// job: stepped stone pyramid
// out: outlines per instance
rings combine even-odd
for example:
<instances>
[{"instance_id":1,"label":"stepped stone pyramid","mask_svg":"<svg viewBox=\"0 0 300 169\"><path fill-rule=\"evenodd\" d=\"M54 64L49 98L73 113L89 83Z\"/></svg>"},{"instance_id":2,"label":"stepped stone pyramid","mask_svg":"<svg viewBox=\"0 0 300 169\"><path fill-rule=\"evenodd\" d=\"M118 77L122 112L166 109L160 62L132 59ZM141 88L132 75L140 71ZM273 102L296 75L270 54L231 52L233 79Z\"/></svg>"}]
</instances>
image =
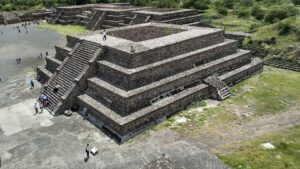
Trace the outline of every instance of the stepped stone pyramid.
<instances>
[{"instance_id":1,"label":"stepped stone pyramid","mask_svg":"<svg viewBox=\"0 0 300 169\"><path fill-rule=\"evenodd\" d=\"M92 122L121 143L139 133L142 129L154 124L183 109L193 102L210 97L222 100L230 96L228 87L261 71L264 63L258 58L252 58L250 51L238 49L236 40L225 39L223 30L219 29L157 23L146 23L142 24L115 28L107 30L107 40L104 41L100 31L91 35L80 37L68 36L68 45L64 48L57 48L57 54L55 58L62 58L67 54L62 64L51 64L53 59L49 59L46 68L38 68L41 79L46 79L52 76L48 82L48 89L43 92L49 95L52 104L54 113L59 114L64 110L75 104L87 109ZM51 95L51 84L58 84L66 88L56 96Z\"/></svg>"},{"instance_id":2,"label":"stepped stone pyramid","mask_svg":"<svg viewBox=\"0 0 300 169\"><path fill-rule=\"evenodd\" d=\"M197 26L201 25L201 16L196 9L155 8L130 6L129 4L93 4L74 6L61 7L57 8L57 12L53 17L48 19L50 24L60 24L65 25L69 24L85 26L87 29L92 30L107 29L116 27L120 27L150 22L154 22L174 24L193 26Z\"/></svg>"}]
</instances>

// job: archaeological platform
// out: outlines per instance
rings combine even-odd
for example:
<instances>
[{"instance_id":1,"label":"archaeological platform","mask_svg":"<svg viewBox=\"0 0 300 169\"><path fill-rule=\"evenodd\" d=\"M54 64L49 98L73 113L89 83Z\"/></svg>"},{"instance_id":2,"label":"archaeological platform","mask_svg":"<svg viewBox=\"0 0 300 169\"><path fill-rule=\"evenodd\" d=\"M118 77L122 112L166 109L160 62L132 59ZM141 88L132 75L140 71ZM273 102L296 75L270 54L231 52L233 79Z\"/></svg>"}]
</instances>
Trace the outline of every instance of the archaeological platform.
<instances>
[{"instance_id":1,"label":"archaeological platform","mask_svg":"<svg viewBox=\"0 0 300 169\"><path fill-rule=\"evenodd\" d=\"M261 71L263 67L262 59L252 57L250 51L238 49L238 41L224 38L224 31L220 29L150 22L141 24L118 27L106 30L107 38L103 39L102 31L96 31L89 35L76 37L67 35L68 42L66 46L56 46L56 55L47 57L47 63L45 67L39 67L37 72L42 82L46 82L46 89L42 92L50 97L50 104L48 108L52 113L57 115L75 105L79 106L81 110L86 107L94 124L121 143L131 138L149 126L157 124L171 115L184 109L192 103L205 98L212 98L223 100L231 96L228 87ZM62 86L58 93L54 93L53 88L57 85Z\"/></svg>"}]
</instances>

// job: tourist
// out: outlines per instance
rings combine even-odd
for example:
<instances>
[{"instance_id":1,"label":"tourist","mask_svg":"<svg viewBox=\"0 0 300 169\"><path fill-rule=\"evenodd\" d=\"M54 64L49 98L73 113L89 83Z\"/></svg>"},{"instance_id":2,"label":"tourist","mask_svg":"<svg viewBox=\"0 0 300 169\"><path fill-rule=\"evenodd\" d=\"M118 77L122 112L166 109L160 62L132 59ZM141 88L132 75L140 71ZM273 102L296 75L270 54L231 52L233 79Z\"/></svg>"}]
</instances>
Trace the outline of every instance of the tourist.
<instances>
[{"instance_id":1,"label":"tourist","mask_svg":"<svg viewBox=\"0 0 300 169\"><path fill-rule=\"evenodd\" d=\"M44 108L42 103L41 105L40 103L40 113L43 113L43 108Z\"/></svg>"},{"instance_id":2,"label":"tourist","mask_svg":"<svg viewBox=\"0 0 300 169\"><path fill-rule=\"evenodd\" d=\"M30 80L30 82L31 88L29 89L33 89L34 88L34 84L33 80Z\"/></svg>"},{"instance_id":3,"label":"tourist","mask_svg":"<svg viewBox=\"0 0 300 169\"><path fill-rule=\"evenodd\" d=\"M132 45L130 51L132 53L136 52L135 51Z\"/></svg>"},{"instance_id":4,"label":"tourist","mask_svg":"<svg viewBox=\"0 0 300 169\"><path fill-rule=\"evenodd\" d=\"M35 111L35 114L34 115L38 114L38 106L39 108L38 103L35 103L34 107Z\"/></svg>"},{"instance_id":5,"label":"tourist","mask_svg":"<svg viewBox=\"0 0 300 169\"><path fill-rule=\"evenodd\" d=\"M86 107L85 107L82 112L84 116L84 120L88 118L88 112Z\"/></svg>"},{"instance_id":6,"label":"tourist","mask_svg":"<svg viewBox=\"0 0 300 169\"><path fill-rule=\"evenodd\" d=\"M103 35L103 41L105 41L107 39L106 34L106 32L104 28Z\"/></svg>"},{"instance_id":7,"label":"tourist","mask_svg":"<svg viewBox=\"0 0 300 169\"><path fill-rule=\"evenodd\" d=\"M60 88L61 87L57 84L53 89L54 94L55 93L59 93L58 92Z\"/></svg>"},{"instance_id":8,"label":"tourist","mask_svg":"<svg viewBox=\"0 0 300 169\"><path fill-rule=\"evenodd\" d=\"M85 149L87 156L86 158L88 158L86 159L90 158L89 154L89 150L90 148L88 143L86 149L86 151Z\"/></svg>"},{"instance_id":9,"label":"tourist","mask_svg":"<svg viewBox=\"0 0 300 169\"><path fill-rule=\"evenodd\" d=\"M40 55L42 59L43 55L43 54L41 53Z\"/></svg>"},{"instance_id":10,"label":"tourist","mask_svg":"<svg viewBox=\"0 0 300 169\"><path fill-rule=\"evenodd\" d=\"M18 64L21 64L21 58L18 58Z\"/></svg>"},{"instance_id":11,"label":"tourist","mask_svg":"<svg viewBox=\"0 0 300 169\"><path fill-rule=\"evenodd\" d=\"M48 56L48 52L46 51L45 55L46 53L46 56Z\"/></svg>"}]
</instances>

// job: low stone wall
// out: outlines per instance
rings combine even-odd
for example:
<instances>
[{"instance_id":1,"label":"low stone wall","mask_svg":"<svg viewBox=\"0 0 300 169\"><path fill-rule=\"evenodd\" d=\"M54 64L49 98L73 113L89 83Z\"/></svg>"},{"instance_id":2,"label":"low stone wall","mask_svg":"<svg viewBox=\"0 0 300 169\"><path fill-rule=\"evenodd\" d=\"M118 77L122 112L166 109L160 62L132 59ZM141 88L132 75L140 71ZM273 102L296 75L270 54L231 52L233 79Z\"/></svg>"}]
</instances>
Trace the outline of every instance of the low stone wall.
<instances>
[{"instance_id":1,"label":"low stone wall","mask_svg":"<svg viewBox=\"0 0 300 169\"><path fill-rule=\"evenodd\" d=\"M67 40L67 44L66 47L70 48L74 48L75 45L79 42L80 42L80 39L76 37L68 35L66 35Z\"/></svg>"},{"instance_id":2,"label":"low stone wall","mask_svg":"<svg viewBox=\"0 0 300 169\"><path fill-rule=\"evenodd\" d=\"M225 32L225 37L229 39L232 39L237 40L241 45L242 43L246 37L250 37L251 35L252 34L241 32Z\"/></svg>"},{"instance_id":3,"label":"low stone wall","mask_svg":"<svg viewBox=\"0 0 300 169\"><path fill-rule=\"evenodd\" d=\"M43 67L42 66L38 66L40 67L37 67L37 79L40 83L45 84L50 78L53 74Z\"/></svg>"},{"instance_id":4,"label":"low stone wall","mask_svg":"<svg viewBox=\"0 0 300 169\"><path fill-rule=\"evenodd\" d=\"M119 65L128 68L134 68L145 65L160 61L168 58L186 53L195 50L216 44L224 41L224 35L223 37L224 32L220 30L216 32L198 37L193 38L168 45L140 52L132 54L128 53L112 48L108 48L105 60Z\"/></svg>"},{"instance_id":5,"label":"low stone wall","mask_svg":"<svg viewBox=\"0 0 300 169\"><path fill-rule=\"evenodd\" d=\"M56 53L55 58L61 61L63 61L68 55L69 57L69 51L70 53L72 49L67 47L57 46L55 46Z\"/></svg>"},{"instance_id":6,"label":"low stone wall","mask_svg":"<svg viewBox=\"0 0 300 169\"><path fill-rule=\"evenodd\" d=\"M228 56L206 64L202 65L198 67L164 79L137 89L133 90L127 92L101 80L93 79L89 79L89 89L93 91L95 96L101 96L104 98L98 98L102 103L109 107L113 110L119 113L123 116L127 115L144 107L149 106L151 99L157 96L167 92L171 90L191 83L197 80L201 80L203 78L228 67L236 65L242 65L250 62L251 55L250 55L249 51L245 51L232 55ZM107 99L111 101L107 103Z\"/></svg>"},{"instance_id":7,"label":"low stone wall","mask_svg":"<svg viewBox=\"0 0 300 169\"><path fill-rule=\"evenodd\" d=\"M61 62L53 57L46 57L46 69L52 73L56 72L55 71L59 66L62 62Z\"/></svg>"},{"instance_id":8,"label":"low stone wall","mask_svg":"<svg viewBox=\"0 0 300 169\"><path fill-rule=\"evenodd\" d=\"M199 14L197 10L186 9L182 9L184 10L177 10L169 12L153 12L145 10L134 12L132 13L134 14L138 14L142 16L145 15L149 15L153 16L151 18L152 21L160 21L173 19L183 17L195 15Z\"/></svg>"},{"instance_id":9,"label":"low stone wall","mask_svg":"<svg viewBox=\"0 0 300 169\"><path fill-rule=\"evenodd\" d=\"M105 61L100 61L98 65L98 74L100 78L113 84L116 86L125 90L129 90L143 86L152 82L154 82L164 78L184 71L193 68L195 63L203 62L204 63L217 59L223 56L229 55L235 53L237 50L237 41L228 40L222 43L212 46L205 48L186 54L177 56L172 58L134 69L129 70L125 68L117 66Z\"/></svg>"}]
</instances>

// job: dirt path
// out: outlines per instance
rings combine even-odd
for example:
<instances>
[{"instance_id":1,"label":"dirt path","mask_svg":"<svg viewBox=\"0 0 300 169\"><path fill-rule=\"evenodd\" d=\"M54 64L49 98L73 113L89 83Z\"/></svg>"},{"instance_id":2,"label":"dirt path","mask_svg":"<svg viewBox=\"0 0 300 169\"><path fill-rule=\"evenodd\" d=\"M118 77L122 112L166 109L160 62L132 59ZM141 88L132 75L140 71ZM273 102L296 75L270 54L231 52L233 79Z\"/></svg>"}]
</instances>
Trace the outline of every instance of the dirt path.
<instances>
[{"instance_id":1,"label":"dirt path","mask_svg":"<svg viewBox=\"0 0 300 169\"><path fill-rule=\"evenodd\" d=\"M280 114L272 115L265 116L259 119L254 119L251 121L242 125L240 125L228 128L216 129L217 128L204 127L200 130L198 135L194 137L199 141L207 145L207 148L212 151L215 151L227 144L239 142L251 139L258 136L276 131L295 126L300 125L300 112L295 107L292 111Z\"/></svg>"}]
</instances>

